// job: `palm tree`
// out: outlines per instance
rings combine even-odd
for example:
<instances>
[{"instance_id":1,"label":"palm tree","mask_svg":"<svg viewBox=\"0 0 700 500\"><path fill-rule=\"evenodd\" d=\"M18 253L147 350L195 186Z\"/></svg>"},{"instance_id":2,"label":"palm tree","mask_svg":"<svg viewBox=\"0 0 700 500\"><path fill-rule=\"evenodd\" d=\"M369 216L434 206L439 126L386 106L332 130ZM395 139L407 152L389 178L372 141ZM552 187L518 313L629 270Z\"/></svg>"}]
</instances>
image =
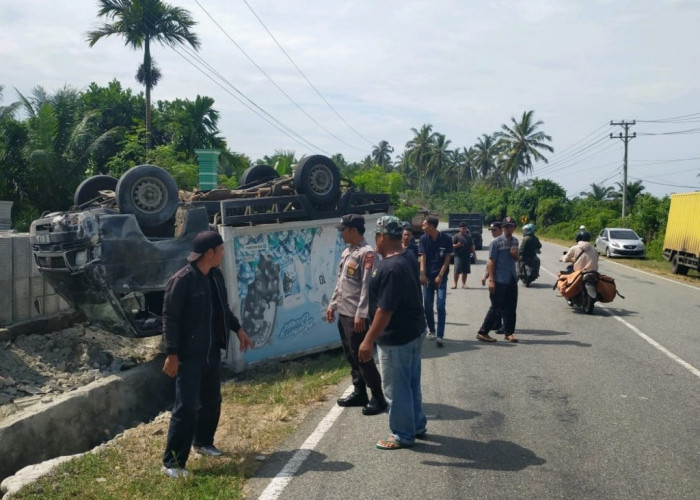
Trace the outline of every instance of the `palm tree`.
<instances>
[{"instance_id":1,"label":"palm tree","mask_svg":"<svg viewBox=\"0 0 700 500\"><path fill-rule=\"evenodd\" d=\"M445 134L435 133L435 139L427 165L430 176L430 181L428 194L431 194L435 186L436 178L447 173L446 168L449 164L449 159L452 152L446 148L451 144L451 140L447 140Z\"/></svg>"},{"instance_id":2,"label":"palm tree","mask_svg":"<svg viewBox=\"0 0 700 500\"><path fill-rule=\"evenodd\" d=\"M630 208L634 206L636 200L645 188L643 185L641 180L638 180L632 183L628 183L626 187L626 208ZM623 186L622 182L616 182L617 185L620 191L615 191L612 193L612 197L621 201L623 196Z\"/></svg>"},{"instance_id":3,"label":"palm tree","mask_svg":"<svg viewBox=\"0 0 700 500\"><path fill-rule=\"evenodd\" d=\"M590 186L591 187L590 191L583 191L579 194L595 201L606 201L612 199L614 196L614 188L611 186L606 187L595 183L591 183Z\"/></svg>"},{"instance_id":4,"label":"palm tree","mask_svg":"<svg viewBox=\"0 0 700 500\"><path fill-rule=\"evenodd\" d=\"M533 162L541 161L548 163L547 158L539 151L544 150L554 152L553 148L545 142L551 142L551 136L536 130L544 122L540 121L534 122L534 110L524 112L519 123L512 117L512 128L503 123L500 131L496 133L497 139L503 144L504 164L504 174L509 178L511 182L515 182L520 173L527 174L533 171Z\"/></svg>"},{"instance_id":5,"label":"palm tree","mask_svg":"<svg viewBox=\"0 0 700 500\"><path fill-rule=\"evenodd\" d=\"M101 38L116 35L123 37L126 44L135 49L144 48L144 59L136 75L137 81L145 86L146 104L145 117L147 148L151 147L151 89L156 86L161 75L151 56L151 40L170 46L189 44L196 51L200 45L198 36L190 30L196 24L187 10L164 3L160 0L98 0L99 9L98 15L114 22L103 24L100 28L86 33L90 48Z\"/></svg>"},{"instance_id":6,"label":"palm tree","mask_svg":"<svg viewBox=\"0 0 700 500\"><path fill-rule=\"evenodd\" d=\"M492 174L496 172L499 149L498 145L493 135L483 134L482 137L477 139L477 143L473 146L474 154L474 163L476 171L481 179L486 179Z\"/></svg>"},{"instance_id":7,"label":"palm tree","mask_svg":"<svg viewBox=\"0 0 700 500\"><path fill-rule=\"evenodd\" d=\"M428 163L432 155L434 146L436 141L436 133L432 132L432 125L428 124L424 124L419 132L416 128L410 128L416 137L407 142L404 157L408 162L414 166L418 173L418 181L421 192L425 192L425 181L428 171Z\"/></svg>"},{"instance_id":8,"label":"palm tree","mask_svg":"<svg viewBox=\"0 0 700 500\"><path fill-rule=\"evenodd\" d=\"M373 148L372 153L372 157L375 163L383 168L387 172L391 170L392 166L391 157L391 153L393 153L394 149L386 140L382 140Z\"/></svg>"}]
</instances>

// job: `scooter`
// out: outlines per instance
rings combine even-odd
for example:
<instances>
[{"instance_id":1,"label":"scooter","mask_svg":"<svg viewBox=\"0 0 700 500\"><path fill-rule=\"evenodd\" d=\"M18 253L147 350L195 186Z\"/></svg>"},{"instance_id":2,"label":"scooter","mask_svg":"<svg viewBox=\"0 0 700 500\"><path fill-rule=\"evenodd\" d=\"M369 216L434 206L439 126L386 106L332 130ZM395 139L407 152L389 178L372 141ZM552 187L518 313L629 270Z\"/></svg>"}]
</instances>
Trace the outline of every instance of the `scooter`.
<instances>
[{"instance_id":1,"label":"scooter","mask_svg":"<svg viewBox=\"0 0 700 500\"><path fill-rule=\"evenodd\" d=\"M583 271L580 278L582 282L578 288L578 292L574 296L565 297L567 303L570 307L579 306L587 314L591 314L594 309L594 303L598 300L597 287L599 277L598 272L594 271ZM569 265L566 270L560 271L559 276L569 275L573 273L573 265ZM554 288L557 288L556 282Z\"/></svg>"},{"instance_id":2,"label":"scooter","mask_svg":"<svg viewBox=\"0 0 700 500\"><path fill-rule=\"evenodd\" d=\"M531 260L527 262L521 258L519 259L518 264L518 274L519 278L527 288L534 281L539 277L540 259L535 255Z\"/></svg>"}]
</instances>

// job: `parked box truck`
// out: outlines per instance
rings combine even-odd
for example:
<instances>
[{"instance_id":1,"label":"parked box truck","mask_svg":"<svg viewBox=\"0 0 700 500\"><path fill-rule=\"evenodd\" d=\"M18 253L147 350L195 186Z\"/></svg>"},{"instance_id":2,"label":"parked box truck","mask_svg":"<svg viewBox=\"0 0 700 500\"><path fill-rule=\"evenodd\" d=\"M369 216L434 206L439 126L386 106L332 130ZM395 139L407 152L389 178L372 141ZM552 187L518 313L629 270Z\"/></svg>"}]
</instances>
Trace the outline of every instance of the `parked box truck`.
<instances>
[{"instance_id":1,"label":"parked box truck","mask_svg":"<svg viewBox=\"0 0 700 500\"><path fill-rule=\"evenodd\" d=\"M480 251L483 247L483 242L482 235L484 223L484 217L482 213L452 213L448 215L448 228L458 228L461 222L465 222L468 227L474 243L475 248Z\"/></svg>"},{"instance_id":2,"label":"parked box truck","mask_svg":"<svg viewBox=\"0 0 700 500\"><path fill-rule=\"evenodd\" d=\"M663 256L671 262L672 271L677 274L686 275L691 268L700 271L700 191L689 193L671 195L671 200L667 225L663 248Z\"/></svg>"}]
</instances>

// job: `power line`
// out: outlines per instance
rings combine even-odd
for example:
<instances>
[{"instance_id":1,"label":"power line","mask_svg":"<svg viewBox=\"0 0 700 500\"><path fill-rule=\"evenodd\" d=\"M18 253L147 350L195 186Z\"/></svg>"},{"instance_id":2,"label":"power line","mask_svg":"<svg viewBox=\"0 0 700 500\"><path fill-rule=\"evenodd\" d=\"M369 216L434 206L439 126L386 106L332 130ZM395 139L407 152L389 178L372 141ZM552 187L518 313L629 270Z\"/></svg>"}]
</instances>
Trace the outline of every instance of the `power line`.
<instances>
[{"instance_id":1,"label":"power line","mask_svg":"<svg viewBox=\"0 0 700 500\"><path fill-rule=\"evenodd\" d=\"M674 135L691 134L700 133L700 128L695 128L693 129L689 129L678 131L667 132L659 133L640 133L639 135L649 136L668 135Z\"/></svg>"},{"instance_id":2,"label":"power line","mask_svg":"<svg viewBox=\"0 0 700 500\"><path fill-rule=\"evenodd\" d=\"M372 143L351 125L345 119L330 103L313 84L301 69L282 46L255 11L246 0L242 0L254 16L256 18L278 47L309 85L315 92L347 127L351 129L357 136L364 140L367 144L372 145Z\"/></svg>"},{"instance_id":3,"label":"power line","mask_svg":"<svg viewBox=\"0 0 700 500\"><path fill-rule=\"evenodd\" d=\"M630 177L630 178L635 179L642 182L664 186L681 188L698 189L700 186L678 185L653 181L647 179L643 179L631 176Z\"/></svg>"},{"instance_id":4,"label":"power line","mask_svg":"<svg viewBox=\"0 0 700 500\"><path fill-rule=\"evenodd\" d=\"M348 143L336 135L318 121L312 116L295 100L256 62L228 33L221 25L201 4L199 0L195 0L195 2L204 12L210 19L224 34L243 54L270 82L282 94L300 111L316 125L331 136L346 146L361 151L361 149Z\"/></svg>"},{"instance_id":5,"label":"power line","mask_svg":"<svg viewBox=\"0 0 700 500\"><path fill-rule=\"evenodd\" d=\"M693 114L684 115L673 117L651 120L637 120L638 122L643 123L682 123L700 121L700 113L691 113Z\"/></svg>"},{"instance_id":6,"label":"power line","mask_svg":"<svg viewBox=\"0 0 700 500\"><path fill-rule=\"evenodd\" d=\"M224 87L221 83L217 82L212 76L175 48L171 47L175 52L192 65L199 71L250 110L266 121L278 130L287 136L305 147L310 147L311 150L318 150L329 156L329 153L323 150L301 136L289 127L273 116L243 93L222 75L220 74L202 58L195 53L191 53L184 49L184 51L235 91L240 97Z\"/></svg>"}]
</instances>

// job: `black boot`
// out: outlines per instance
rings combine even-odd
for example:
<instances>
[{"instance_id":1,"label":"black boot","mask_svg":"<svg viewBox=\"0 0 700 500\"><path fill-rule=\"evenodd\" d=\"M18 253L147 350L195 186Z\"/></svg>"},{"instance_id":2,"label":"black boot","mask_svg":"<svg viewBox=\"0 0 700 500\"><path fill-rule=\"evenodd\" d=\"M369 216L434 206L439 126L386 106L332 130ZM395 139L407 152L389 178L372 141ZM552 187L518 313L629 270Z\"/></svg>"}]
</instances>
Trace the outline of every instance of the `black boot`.
<instances>
[{"instance_id":1,"label":"black boot","mask_svg":"<svg viewBox=\"0 0 700 500\"><path fill-rule=\"evenodd\" d=\"M363 407L368 404L368 397L366 391L361 391L356 388L348 397L337 399L337 404L342 407Z\"/></svg>"},{"instance_id":2,"label":"black boot","mask_svg":"<svg viewBox=\"0 0 700 500\"><path fill-rule=\"evenodd\" d=\"M367 416L376 415L384 412L388 409L388 404L382 394L380 397L373 396L370 401L362 410L363 415Z\"/></svg>"}]
</instances>

